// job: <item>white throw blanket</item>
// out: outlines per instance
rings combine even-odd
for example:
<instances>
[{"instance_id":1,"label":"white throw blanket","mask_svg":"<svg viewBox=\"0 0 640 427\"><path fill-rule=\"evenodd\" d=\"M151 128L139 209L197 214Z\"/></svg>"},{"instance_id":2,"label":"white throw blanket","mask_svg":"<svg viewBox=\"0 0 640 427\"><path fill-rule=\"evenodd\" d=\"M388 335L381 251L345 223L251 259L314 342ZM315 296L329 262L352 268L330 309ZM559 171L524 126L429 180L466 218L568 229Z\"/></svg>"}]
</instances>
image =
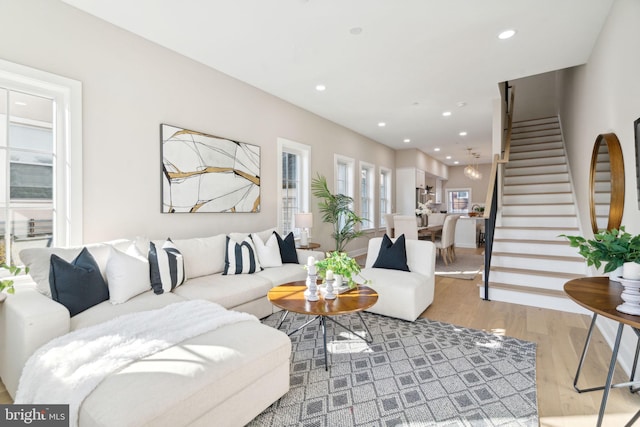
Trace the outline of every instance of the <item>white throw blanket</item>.
<instances>
[{"instance_id":1,"label":"white throw blanket","mask_svg":"<svg viewBox=\"0 0 640 427\"><path fill-rule=\"evenodd\" d=\"M54 339L37 350L27 362L23 370L15 400L15 404L70 404L70 426L77 426L79 408L83 401L100 383L108 375L139 359L146 357L188 339L228 324L249 320L258 321L255 317L249 314L226 310L218 304L202 300L193 300L168 305L161 309L124 315L103 323L77 330Z\"/></svg>"}]
</instances>

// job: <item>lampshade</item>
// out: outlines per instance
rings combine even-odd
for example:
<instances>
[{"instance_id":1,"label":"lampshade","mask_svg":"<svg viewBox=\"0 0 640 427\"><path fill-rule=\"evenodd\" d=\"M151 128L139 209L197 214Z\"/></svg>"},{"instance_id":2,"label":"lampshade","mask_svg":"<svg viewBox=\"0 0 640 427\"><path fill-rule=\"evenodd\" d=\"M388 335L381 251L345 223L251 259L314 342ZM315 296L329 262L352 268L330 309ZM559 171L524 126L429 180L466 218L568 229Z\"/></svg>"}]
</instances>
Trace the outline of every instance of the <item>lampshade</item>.
<instances>
[{"instance_id":1,"label":"lampshade","mask_svg":"<svg viewBox=\"0 0 640 427\"><path fill-rule=\"evenodd\" d=\"M296 213L294 216L295 223L295 227L298 228L312 228L313 222L313 218L312 213Z\"/></svg>"}]
</instances>

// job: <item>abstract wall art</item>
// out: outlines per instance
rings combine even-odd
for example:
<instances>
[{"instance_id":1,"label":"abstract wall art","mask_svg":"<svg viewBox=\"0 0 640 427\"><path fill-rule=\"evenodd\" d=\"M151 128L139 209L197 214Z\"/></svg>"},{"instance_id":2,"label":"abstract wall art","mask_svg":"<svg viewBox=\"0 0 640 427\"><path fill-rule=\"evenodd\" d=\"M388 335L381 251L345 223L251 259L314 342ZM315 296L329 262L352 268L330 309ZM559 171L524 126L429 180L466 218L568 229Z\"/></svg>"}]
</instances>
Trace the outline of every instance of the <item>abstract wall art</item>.
<instances>
[{"instance_id":1,"label":"abstract wall art","mask_svg":"<svg viewBox=\"0 0 640 427\"><path fill-rule=\"evenodd\" d=\"M260 146L253 145L165 124L161 124L162 184L162 213L231 212L260 212Z\"/></svg>"}]
</instances>

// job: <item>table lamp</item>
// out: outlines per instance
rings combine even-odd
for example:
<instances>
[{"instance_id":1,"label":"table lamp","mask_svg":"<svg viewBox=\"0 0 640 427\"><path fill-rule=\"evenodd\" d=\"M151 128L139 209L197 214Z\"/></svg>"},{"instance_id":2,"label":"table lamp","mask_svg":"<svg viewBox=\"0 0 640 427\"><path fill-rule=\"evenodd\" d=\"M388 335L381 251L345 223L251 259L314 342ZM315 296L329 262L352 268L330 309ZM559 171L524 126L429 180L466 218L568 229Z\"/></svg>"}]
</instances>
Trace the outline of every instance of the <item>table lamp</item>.
<instances>
[{"instance_id":1,"label":"table lamp","mask_svg":"<svg viewBox=\"0 0 640 427\"><path fill-rule=\"evenodd\" d=\"M311 228L313 224L313 218L312 213L296 213L294 216L295 224L296 228L301 229L300 236L300 246L308 246L309 242L309 228Z\"/></svg>"}]
</instances>

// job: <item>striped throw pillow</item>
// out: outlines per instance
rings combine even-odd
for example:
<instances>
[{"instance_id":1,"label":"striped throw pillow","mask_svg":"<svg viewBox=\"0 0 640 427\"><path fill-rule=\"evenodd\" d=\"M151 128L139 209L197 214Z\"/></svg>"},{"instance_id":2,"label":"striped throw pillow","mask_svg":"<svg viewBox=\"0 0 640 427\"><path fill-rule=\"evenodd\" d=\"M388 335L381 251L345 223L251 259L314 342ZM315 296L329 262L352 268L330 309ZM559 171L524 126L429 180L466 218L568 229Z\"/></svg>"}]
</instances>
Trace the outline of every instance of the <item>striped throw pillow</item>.
<instances>
[{"instance_id":1,"label":"striped throw pillow","mask_svg":"<svg viewBox=\"0 0 640 427\"><path fill-rule=\"evenodd\" d=\"M184 263L183 256L170 239L168 239L159 250L153 242L150 242L149 257L151 285L155 294L160 294L170 291L184 283L185 279L184 270Z\"/></svg>"},{"instance_id":2,"label":"striped throw pillow","mask_svg":"<svg viewBox=\"0 0 640 427\"><path fill-rule=\"evenodd\" d=\"M250 237L245 238L242 242L237 242L228 236L226 237L225 267L223 275L250 274L263 270L259 262L254 245Z\"/></svg>"}]
</instances>

